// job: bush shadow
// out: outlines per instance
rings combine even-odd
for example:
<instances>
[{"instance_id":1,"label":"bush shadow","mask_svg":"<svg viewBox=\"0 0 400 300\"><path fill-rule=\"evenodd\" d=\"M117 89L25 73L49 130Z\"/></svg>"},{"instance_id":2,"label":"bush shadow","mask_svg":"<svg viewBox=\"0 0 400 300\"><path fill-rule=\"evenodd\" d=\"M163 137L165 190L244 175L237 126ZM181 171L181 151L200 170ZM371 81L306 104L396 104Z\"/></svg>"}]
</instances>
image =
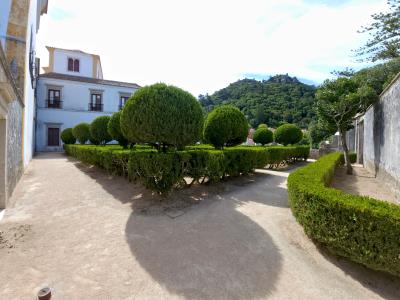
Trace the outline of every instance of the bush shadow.
<instances>
[{"instance_id":1,"label":"bush shadow","mask_svg":"<svg viewBox=\"0 0 400 300\"><path fill-rule=\"evenodd\" d=\"M243 190L243 186L263 184L268 174L253 174L215 184L197 185L172 192L166 197L162 197L147 190L138 184L128 183L126 179L107 175L103 170L70 159L76 167L95 180L109 193L123 203L131 203L132 211L125 227L126 240L136 261L147 271L156 282L170 293L181 296L186 299L249 299L266 297L273 291L281 269L282 258L279 250L266 230L237 209L248 200L243 196L237 197L239 191ZM169 217L168 212L178 211L184 213L178 217ZM254 201L261 201L261 193ZM197 209L192 209L195 204Z\"/></svg>"}]
</instances>

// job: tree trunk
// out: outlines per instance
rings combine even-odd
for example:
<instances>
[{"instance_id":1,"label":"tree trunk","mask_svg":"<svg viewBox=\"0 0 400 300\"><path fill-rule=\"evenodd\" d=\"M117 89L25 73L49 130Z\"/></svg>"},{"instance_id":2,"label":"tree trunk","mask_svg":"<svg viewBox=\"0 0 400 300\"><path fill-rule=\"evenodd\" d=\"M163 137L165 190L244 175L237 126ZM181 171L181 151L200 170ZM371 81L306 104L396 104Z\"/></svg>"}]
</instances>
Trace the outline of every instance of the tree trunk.
<instances>
[{"instance_id":1,"label":"tree trunk","mask_svg":"<svg viewBox=\"0 0 400 300\"><path fill-rule=\"evenodd\" d=\"M351 175L352 173L353 175L353 168L352 168L349 156L349 152L346 140L346 131L340 131L340 134L342 146L344 154L344 157L347 174Z\"/></svg>"}]
</instances>

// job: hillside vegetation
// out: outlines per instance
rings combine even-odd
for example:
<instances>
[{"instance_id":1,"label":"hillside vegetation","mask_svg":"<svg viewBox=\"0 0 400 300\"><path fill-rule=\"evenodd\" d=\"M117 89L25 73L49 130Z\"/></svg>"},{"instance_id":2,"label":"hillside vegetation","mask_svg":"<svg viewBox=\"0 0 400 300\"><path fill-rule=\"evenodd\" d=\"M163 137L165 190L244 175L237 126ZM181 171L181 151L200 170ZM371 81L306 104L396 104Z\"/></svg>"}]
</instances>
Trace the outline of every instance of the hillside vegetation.
<instances>
[{"instance_id":1,"label":"hillside vegetation","mask_svg":"<svg viewBox=\"0 0 400 300\"><path fill-rule=\"evenodd\" d=\"M292 123L297 125L302 128L307 128L310 122L316 118L314 108L316 87L302 83L295 77L291 77L287 75L277 75L267 80L259 81L252 79L243 79L231 84L227 87L220 90L211 95L199 95L199 101L207 113L215 107L225 104L230 104L239 108L245 115L253 127L255 127L262 123L266 123L271 127L277 127L284 123Z\"/></svg>"}]
</instances>

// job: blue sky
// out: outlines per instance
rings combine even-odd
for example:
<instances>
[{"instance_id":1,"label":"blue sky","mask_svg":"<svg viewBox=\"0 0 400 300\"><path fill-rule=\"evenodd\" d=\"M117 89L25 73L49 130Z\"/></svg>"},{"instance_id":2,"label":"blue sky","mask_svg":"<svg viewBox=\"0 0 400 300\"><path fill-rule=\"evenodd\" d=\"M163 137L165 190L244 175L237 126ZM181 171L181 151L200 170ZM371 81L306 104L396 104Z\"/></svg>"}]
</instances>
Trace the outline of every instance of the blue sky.
<instances>
[{"instance_id":1,"label":"blue sky","mask_svg":"<svg viewBox=\"0 0 400 300\"><path fill-rule=\"evenodd\" d=\"M46 66L48 61L46 45L64 48L77 49L101 55L104 77L108 79L133 82L143 85L159 82L164 82L182 87L195 95L213 92L249 74L262 78L269 75L287 74L319 83L331 76L330 71L351 67L358 69L364 66L356 61L351 51L364 43L367 37L356 32L370 21L370 15L386 9L386 0L240 0L204 0L200 1L184 0L130 0L113 0L111 5L107 0L50 0L49 5L49 14L42 19L38 40L38 54L42 61L41 65Z\"/></svg>"}]
</instances>

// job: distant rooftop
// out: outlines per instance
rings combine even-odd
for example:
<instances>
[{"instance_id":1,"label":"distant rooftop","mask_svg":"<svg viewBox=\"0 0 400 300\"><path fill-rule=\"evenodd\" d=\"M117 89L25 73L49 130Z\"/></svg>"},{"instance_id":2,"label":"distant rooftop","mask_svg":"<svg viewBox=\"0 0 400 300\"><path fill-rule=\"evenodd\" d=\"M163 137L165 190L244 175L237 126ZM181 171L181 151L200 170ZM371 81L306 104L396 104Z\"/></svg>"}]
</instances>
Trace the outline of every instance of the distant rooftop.
<instances>
[{"instance_id":1,"label":"distant rooftop","mask_svg":"<svg viewBox=\"0 0 400 300\"><path fill-rule=\"evenodd\" d=\"M48 78L64 80L82 82L97 84L113 86L125 87L137 89L141 87L136 83L132 83L116 81L109 80L99 79L88 77L83 77L79 76L71 75L56 73L43 73L45 74L40 74L39 78Z\"/></svg>"}]
</instances>

